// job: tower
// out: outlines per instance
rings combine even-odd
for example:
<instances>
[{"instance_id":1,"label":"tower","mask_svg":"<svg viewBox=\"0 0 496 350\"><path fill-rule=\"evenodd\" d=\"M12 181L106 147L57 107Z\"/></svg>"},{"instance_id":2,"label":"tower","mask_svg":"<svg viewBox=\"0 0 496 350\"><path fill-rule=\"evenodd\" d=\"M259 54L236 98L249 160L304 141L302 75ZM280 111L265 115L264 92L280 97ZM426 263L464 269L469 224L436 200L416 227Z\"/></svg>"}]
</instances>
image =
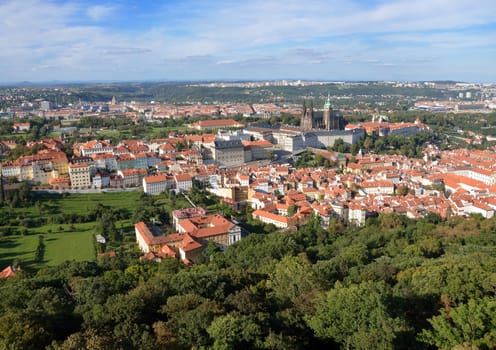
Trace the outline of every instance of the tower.
<instances>
[{"instance_id":1,"label":"tower","mask_svg":"<svg viewBox=\"0 0 496 350\"><path fill-rule=\"evenodd\" d=\"M333 114L332 105L330 101L330 96L328 95L326 102L324 106L323 115L323 120L325 130L329 130L333 129L333 124L332 120Z\"/></svg>"},{"instance_id":2,"label":"tower","mask_svg":"<svg viewBox=\"0 0 496 350\"><path fill-rule=\"evenodd\" d=\"M313 105L310 106L310 108L307 108L305 100L303 103L303 110L302 115L300 119L300 128L303 130L311 130L313 127Z\"/></svg>"}]
</instances>

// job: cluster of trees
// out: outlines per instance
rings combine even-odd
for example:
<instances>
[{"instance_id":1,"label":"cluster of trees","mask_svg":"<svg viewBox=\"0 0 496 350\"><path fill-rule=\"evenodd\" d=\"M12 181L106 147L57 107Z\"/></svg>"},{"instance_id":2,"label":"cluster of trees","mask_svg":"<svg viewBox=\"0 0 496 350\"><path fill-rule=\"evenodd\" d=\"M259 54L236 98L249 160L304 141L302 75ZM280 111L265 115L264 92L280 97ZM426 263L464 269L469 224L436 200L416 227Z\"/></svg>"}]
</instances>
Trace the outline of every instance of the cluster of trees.
<instances>
[{"instance_id":1,"label":"cluster of trees","mask_svg":"<svg viewBox=\"0 0 496 350\"><path fill-rule=\"evenodd\" d=\"M324 230L315 217L295 232L252 234L222 252L212 245L206 249L199 263L188 269L175 259L167 259L159 263L138 261L136 253L118 253L117 257L91 262L67 262L59 266L39 270L34 276L23 273L11 279L0 281L0 346L16 349L179 349L202 348L224 349L251 348L255 349L348 348L359 349L478 348L492 348L496 346L494 326L496 306L495 290L496 272L495 240L496 219L486 220L477 217L442 219L434 213L417 222L395 214L387 214L368 221L366 226L357 230L349 230L335 220Z\"/></svg>"},{"instance_id":2,"label":"cluster of trees","mask_svg":"<svg viewBox=\"0 0 496 350\"><path fill-rule=\"evenodd\" d=\"M368 135L349 147L349 151L354 155L358 153L360 149L365 152L369 153L370 152L378 154L400 154L412 158L421 158L423 155L422 151L425 149L426 144L433 144L440 145L442 141L438 134L427 132L422 132L414 136L406 137L399 135L386 136L382 137ZM338 151L335 147L343 147L334 145L334 150Z\"/></svg>"},{"instance_id":3,"label":"cluster of trees","mask_svg":"<svg viewBox=\"0 0 496 350\"><path fill-rule=\"evenodd\" d=\"M27 207L33 205L34 198L30 189L29 185L25 182L20 183L10 186L4 183L4 179L0 175L0 208L6 206L13 208L23 207Z\"/></svg>"}]
</instances>

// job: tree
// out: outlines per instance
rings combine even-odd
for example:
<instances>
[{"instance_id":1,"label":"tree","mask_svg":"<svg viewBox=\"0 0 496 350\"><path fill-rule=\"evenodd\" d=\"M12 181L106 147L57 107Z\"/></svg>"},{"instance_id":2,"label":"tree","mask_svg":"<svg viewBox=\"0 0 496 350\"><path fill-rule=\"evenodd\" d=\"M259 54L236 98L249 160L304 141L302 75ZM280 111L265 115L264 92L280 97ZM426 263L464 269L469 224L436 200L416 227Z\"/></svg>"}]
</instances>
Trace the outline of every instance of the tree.
<instances>
[{"instance_id":1,"label":"tree","mask_svg":"<svg viewBox=\"0 0 496 350\"><path fill-rule=\"evenodd\" d=\"M288 217L292 217L297 211L297 208L295 204L294 203L292 204L288 207L287 213Z\"/></svg>"},{"instance_id":2,"label":"tree","mask_svg":"<svg viewBox=\"0 0 496 350\"><path fill-rule=\"evenodd\" d=\"M307 322L318 338L339 343L344 349L393 349L393 344L396 334L400 329L400 323L389 314L387 305L390 292L384 283L376 283L368 281L346 287L337 281L334 288L316 300L316 313L312 316L307 316Z\"/></svg>"},{"instance_id":3,"label":"tree","mask_svg":"<svg viewBox=\"0 0 496 350\"><path fill-rule=\"evenodd\" d=\"M300 255L295 257L289 256L284 257L281 261L276 264L273 273L270 274L267 286L272 289L274 294L277 299L283 302L288 301L294 301L300 296L313 290L316 286L316 279L313 273L312 266L305 255Z\"/></svg>"},{"instance_id":4,"label":"tree","mask_svg":"<svg viewBox=\"0 0 496 350\"><path fill-rule=\"evenodd\" d=\"M220 350L254 348L262 346L263 340L263 334L262 329L255 321L252 316L237 314L239 313L229 313L228 315L222 316L216 318L207 329L208 333L214 340L213 349Z\"/></svg>"},{"instance_id":5,"label":"tree","mask_svg":"<svg viewBox=\"0 0 496 350\"><path fill-rule=\"evenodd\" d=\"M433 329L424 329L419 336L419 340L442 349L453 349L458 346L464 346L471 349L492 349L496 348L496 300L493 298L483 298L481 299L470 299L466 304L462 304L452 309L441 309L441 314L428 320Z\"/></svg>"},{"instance_id":6,"label":"tree","mask_svg":"<svg viewBox=\"0 0 496 350\"><path fill-rule=\"evenodd\" d=\"M404 185L401 185L396 188L396 194L400 196L405 196L409 193L409 189L408 186Z\"/></svg>"},{"instance_id":7,"label":"tree","mask_svg":"<svg viewBox=\"0 0 496 350\"><path fill-rule=\"evenodd\" d=\"M209 344L210 340L207 332L207 328L211 323L215 317L223 313L223 311L219 304L211 300L206 299L195 294L188 294L184 295L176 295L168 298L167 303L162 309L162 312L167 315L168 320L166 324L155 330L160 330L162 336L167 337L176 341L184 346L205 346ZM172 333L168 335L167 329Z\"/></svg>"}]
</instances>

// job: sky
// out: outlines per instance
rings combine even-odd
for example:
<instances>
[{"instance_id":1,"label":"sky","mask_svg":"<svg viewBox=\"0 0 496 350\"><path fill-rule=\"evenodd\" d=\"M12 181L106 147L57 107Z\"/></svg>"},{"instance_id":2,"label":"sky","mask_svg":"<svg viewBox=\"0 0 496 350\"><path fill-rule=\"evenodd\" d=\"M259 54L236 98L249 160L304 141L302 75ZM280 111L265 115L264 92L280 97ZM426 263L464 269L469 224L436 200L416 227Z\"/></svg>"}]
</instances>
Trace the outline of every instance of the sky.
<instances>
[{"instance_id":1,"label":"sky","mask_svg":"<svg viewBox=\"0 0 496 350\"><path fill-rule=\"evenodd\" d=\"M242 80L296 79L330 81L357 80L406 81L449 80L490 83L496 81L496 0L392 0L388 1L364 0L169 0L112 0L0 0L0 82L95 81Z\"/></svg>"}]
</instances>

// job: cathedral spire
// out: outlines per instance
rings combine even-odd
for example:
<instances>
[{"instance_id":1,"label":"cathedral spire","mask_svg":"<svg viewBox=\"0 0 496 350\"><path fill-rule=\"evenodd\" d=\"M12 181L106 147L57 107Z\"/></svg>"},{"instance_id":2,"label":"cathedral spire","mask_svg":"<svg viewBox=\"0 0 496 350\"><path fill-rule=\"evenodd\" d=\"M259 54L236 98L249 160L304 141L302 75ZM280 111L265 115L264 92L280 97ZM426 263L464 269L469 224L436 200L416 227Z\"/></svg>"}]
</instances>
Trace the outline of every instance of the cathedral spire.
<instances>
[{"instance_id":1,"label":"cathedral spire","mask_svg":"<svg viewBox=\"0 0 496 350\"><path fill-rule=\"evenodd\" d=\"M332 109L333 107L331 103L330 96L330 94L328 94L328 96L324 106L324 109Z\"/></svg>"}]
</instances>

